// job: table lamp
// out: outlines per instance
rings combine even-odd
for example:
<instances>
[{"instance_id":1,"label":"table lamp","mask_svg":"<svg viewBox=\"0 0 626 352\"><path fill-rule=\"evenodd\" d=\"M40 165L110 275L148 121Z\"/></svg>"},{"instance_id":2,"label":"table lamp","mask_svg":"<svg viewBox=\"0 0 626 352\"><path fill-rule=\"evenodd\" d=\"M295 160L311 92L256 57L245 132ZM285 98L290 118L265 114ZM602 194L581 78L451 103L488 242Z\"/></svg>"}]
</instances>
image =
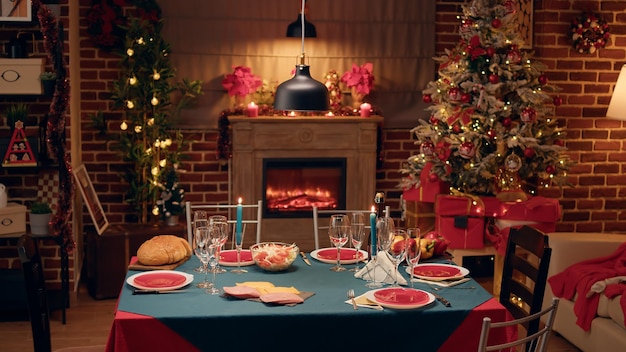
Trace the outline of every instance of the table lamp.
<instances>
[{"instance_id":1,"label":"table lamp","mask_svg":"<svg viewBox=\"0 0 626 352\"><path fill-rule=\"evenodd\" d=\"M622 67L615 86L609 105L606 115L607 118L621 120L626 120L626 65L622 66Z\"/></svg>"}]
</instances>

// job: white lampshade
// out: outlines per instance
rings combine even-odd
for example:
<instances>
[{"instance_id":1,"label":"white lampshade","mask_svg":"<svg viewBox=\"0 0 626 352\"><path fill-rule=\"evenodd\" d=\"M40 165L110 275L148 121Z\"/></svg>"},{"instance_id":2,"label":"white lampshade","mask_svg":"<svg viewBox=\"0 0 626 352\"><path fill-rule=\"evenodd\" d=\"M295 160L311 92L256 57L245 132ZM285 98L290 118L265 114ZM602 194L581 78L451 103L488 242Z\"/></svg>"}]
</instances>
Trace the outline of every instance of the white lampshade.
<instances>
[{"instance_id":1,"label":"white lampshade","mask_svg":"<svg viewBox=\"0 0 626 352\"><path fill-rule=\"evenodd\" d=\"M607 118L622 120L626 120L626 64L622 68L617 80L606 115Z\"/></svg>"}]
</instances>

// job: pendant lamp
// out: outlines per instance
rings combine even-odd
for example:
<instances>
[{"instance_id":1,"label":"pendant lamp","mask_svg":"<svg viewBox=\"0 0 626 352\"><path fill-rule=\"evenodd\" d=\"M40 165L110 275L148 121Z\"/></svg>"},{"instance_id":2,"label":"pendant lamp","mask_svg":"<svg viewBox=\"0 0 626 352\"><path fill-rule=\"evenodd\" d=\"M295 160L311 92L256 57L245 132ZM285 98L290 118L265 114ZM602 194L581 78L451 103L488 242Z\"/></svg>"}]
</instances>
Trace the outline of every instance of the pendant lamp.
<instances>
[{"instance_id":1,"label":"pendant lamp","mask_svg":"<svg viewBox=\"0 0 626 352\"><path fill-rule=\"evenodd\" d=\"M299 14L297 19L293 22L288 25L286 33L286 37L302 37L302 27L301 25L303 18L304 20L305 37L312 38L317 37L316 30L315 26L311 22L307 21L303 14Z\"/></svg>"},{"instance_id":2,"label":"pendant lamp","mask_svg":"<svg viewBox=\"0 0 626 352\"><path fill-rule=\"evenodd\" d=\"M302 111L330 111L329 96L328 90L325 85L320 82L313 79L310 74L310 67L305 64L304 41L306 34L306 29L304 18L305 0L303 0L301 14L299 15L302 43L302 47L299 64L296 65L295 74L292 78L280 84L277 88L274 101L274 110Z\"/></svg>"}]
</instances>

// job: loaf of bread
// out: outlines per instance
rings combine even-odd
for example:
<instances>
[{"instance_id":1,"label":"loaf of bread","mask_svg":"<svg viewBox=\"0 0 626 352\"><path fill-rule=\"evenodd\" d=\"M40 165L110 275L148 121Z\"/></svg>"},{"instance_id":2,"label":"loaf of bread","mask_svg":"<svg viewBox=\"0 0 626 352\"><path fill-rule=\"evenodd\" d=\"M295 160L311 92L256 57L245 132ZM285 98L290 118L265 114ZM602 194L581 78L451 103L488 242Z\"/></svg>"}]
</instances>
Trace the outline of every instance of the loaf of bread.
<instances>
[{"instance_id":1,"label":"loaf of bread","mask_svg":"<svg viewBox=\"0 0 626 352\"><path fill-rule=\"evenodd\" d=\"M137 251L138 263L145 265L164 265L176 263L185 259L190 258L192 251L191 247L187 241L180 237L172 235L159 235L153 237L142 244Z\"/></svg>"}]
</instances>

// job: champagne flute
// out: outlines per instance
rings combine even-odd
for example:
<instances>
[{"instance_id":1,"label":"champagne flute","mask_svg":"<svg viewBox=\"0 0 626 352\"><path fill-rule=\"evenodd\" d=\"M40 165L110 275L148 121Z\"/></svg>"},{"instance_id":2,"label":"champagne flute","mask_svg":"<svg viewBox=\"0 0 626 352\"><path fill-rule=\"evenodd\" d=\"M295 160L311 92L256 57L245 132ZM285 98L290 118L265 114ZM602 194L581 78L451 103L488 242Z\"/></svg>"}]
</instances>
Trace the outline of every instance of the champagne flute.
<instances>
[{"instance_id":1,"label":"champagne flute","mask_svg":"<svg viewBox=\"0 0 626 352\"><path fill-rule=\"evenodd\" d=\"M237 258L237 268L230 270L231 273L238 273L236 274L245 273L249 272L245 269L241 268L241 252L244 238L246 225L245 227L245 224L242 228L241 234L239 237L236 233L235 238L235 243Z\"/></svg>"},{"instance_id":2,"label":"champagne flute","mask_svg":"<svg viewBox=\"0 0 626 352\"><path fill-rule=\"evenodd\" d=\"M341 249L348 241L351 232L350 221L347 215L343 214L334 214L336 215L331 215L330 222L329 230L328 230L330 241L337 249L337 264L329 269L332 271L339 272L347 270L341 264Z\"/></svg>"},{"instance_id":3,"label":"champagne flute","mask_svg":"<svg viewBox=\"0 0 626 352\"><path fill-rule=\"evenodd\" d=\"M356 266L350 269L351 272L356 272L360 270L359 264L360 260L359 256L360 254L360 249L364 241L365 237L365 230L364 213L356 212L351 214L351 241L355 251Z\"/></svg>"},{"instance_id":4,"label":"champagne flute","mask_svg":"<svg viewBox=\"0 0 626 352\"><path fill-rule=\"evenodd\" d=\"M376 246L378 253L386 252L391 244L393 238L392 233L394 228L395 228L393 219L390 217L384 217L376 219ZM370 275L371 281L367 282L365 286L371 288L379 288L383 286L383 282L376 281L376 257L373 258L374 264L370 269L374 271Z\"/></svg>"},{"instance_id":5,"label":"champagne flute","mask_svg":"<svg viewBox=\"0 0 626 352\"><path fill-rule=\"evenodd\" d=\"M411 286L413 289L414 268L419 262L421 255L421 248L420 244L421 238L421 232L419 228L408 228L407 231L408 239L408 243L406 256L406 260L410 270L410 276Z\"/></svg>"},{"instance_id":6,"label":"champagne flute","mask_svg":"<svg viewBox=\"0 0 626 352\"><path fill-rule=\"evenodd\" d=\"M215 285L217 271L215 269L218 264L219 260L219 249L221 245L221 236L220 231L215 227L210 227L209 230L210 234L209 236L210 238L206 246L207 251L212 274L212 280L209 287L207 288L206 292L215 295L220 294L222 290Z\"/></svg>"},{"instance_id":7,"label":"champagne flute","mask_svg":"<svg viewBox=\"0 0 626 352\"><path fill-rule=\"evenodd\" d=\"M217 235L219 238L219 246L217 250L216 256L218 261L215 267L211 266L211 271L215 271L215 273L223 273L227 272L219 264L221 250L225 243L227 242L229 233L229 225L226 216L220 215L212 215L208 217L209 226L217 228L219 232L219 235Z\"/></svg>"},{"instance_id":8,"label":"champagne flute","mask_svg":"<svg viewBox=\"0 0 626 352\"><path fill-rule=\"evenodd\" d=\"M396 229L391 232L392 236L392 243L386 252L394 265L394 281L391 287L399 287L398 280L398 268L400 263L404 260L406 256L408 235L406 231L401 229Z\"/></svg>"},{"instance_id":9,"label":"champagne flute","mask_svg":"<svg viewBox=\"0 0 626 352\"><path fill-rule=\"evenodd\" d=\"M210 259L207 250L207 244L210 240L210 231L209 227L199 227L195 229L194 236L194 254L198 257L202 264L202 272L204 272L204 280L196 285L199 288L209 288L211 284L208 281L207 274L208 276L208 271L207 267Z\"/></svg>"},{"instance_id":10,"label":"champagne flute","mask_svg":"<svg viewBox=\"0 0 626 352\"><path fill-rule=\"evenodd\" d=\"M193 214L192 229L193 241L195 241L195 233L196 229L203 227L208 227L208 216L206 211L200 210L196 210ZM201 265L193 270L200 273L202 273L207 268ZM192 246L196 247L195 243Z\"/></svg>"}]
</instances>

